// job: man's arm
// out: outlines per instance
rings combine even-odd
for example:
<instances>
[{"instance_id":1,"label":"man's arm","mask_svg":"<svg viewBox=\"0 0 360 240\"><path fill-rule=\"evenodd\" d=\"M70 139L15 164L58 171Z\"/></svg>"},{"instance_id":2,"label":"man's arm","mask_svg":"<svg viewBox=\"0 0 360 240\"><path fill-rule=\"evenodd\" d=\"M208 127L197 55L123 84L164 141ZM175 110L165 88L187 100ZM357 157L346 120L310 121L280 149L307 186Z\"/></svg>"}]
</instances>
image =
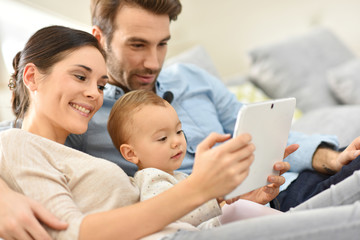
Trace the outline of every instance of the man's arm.
<instances>
[{"instance_id":1,"label":"man's arm","mask_svg":"<svg viewBox=\"0 0 360 240\"><path fill-rule=\"evenodd\" d=\"M340 152L334 150L325 144L320 144L320 145L315 152L313 156L312 166L316 171L327 174L333 174L341 170L342 167L350 162L356 158L360 155L360 137L356 138L353 141L344 151Z\"/></svg>"},{"instance_id":2,"label":"man's arm","mask_svg":"<svg viewBox=\"0 0 360 240\"><path fill-rule=\"evenodd\" d=\"M320 145L315 152L313 156L312 165L314 169L318 172L326 174L332 175L339 171L342 167L342 165L337 161L337 157L338 159L340 153L328 147Z\"/></svg>"},{"instance_id":3,"label":"man's arm","mask_svg":"<svg viewBox=\"0 0 360 240\"><path fill-rule=\"evenodd\" d=\"M51 239L51 238L40 223L41 222L52 228L59 230L63 230L67 228L67 223L61 222L47 210L35 201L11 190L1 178L0 179L0 238L9 239L20 239L24 240L39 239Z\"/></svg>"}]
</instances>

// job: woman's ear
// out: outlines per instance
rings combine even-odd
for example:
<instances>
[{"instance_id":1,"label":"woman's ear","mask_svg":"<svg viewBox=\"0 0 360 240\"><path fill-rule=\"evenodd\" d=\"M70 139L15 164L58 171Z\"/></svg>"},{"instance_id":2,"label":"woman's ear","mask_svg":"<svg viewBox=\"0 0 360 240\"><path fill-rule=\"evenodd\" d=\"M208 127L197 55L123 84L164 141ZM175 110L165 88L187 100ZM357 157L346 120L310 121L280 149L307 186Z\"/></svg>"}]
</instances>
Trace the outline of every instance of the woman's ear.
<instances>
[{"instance_id":1,"label":"woman's ear","mask_svg":"<svg viewBox=\"0 0 360 240\"><path fill-rule=\"evenodd\" d=\"M32 63L27 63L24 69L23 78L24 83L27 87L29 90L33 92L37 90L37 86L36 75L37 70L36 66Z\"/></svg>"},{"instance_id":2,"label":"woman's ear","mask_svg":"<svg viewBox=\"0 0 360 240\"><path fill-rule=\"evenodd\" d=\"M95 26L92 27L92 34L99 42L104 49L105 49L105 36L104 36L102 31L99 27L95 25Z\"/></svg>"},{"instance_id":3,"label":"woman's ear","mask_svg":"<svg viewBox=\"0 0 360 240\"><path fill-rule=\"evenodd\" d=\"M135 164L138 164L139 162L139 160L132 146L128 144L122 144L120 147L120 152L122 155L126 160Z\"/></svg>"}]
</instances>

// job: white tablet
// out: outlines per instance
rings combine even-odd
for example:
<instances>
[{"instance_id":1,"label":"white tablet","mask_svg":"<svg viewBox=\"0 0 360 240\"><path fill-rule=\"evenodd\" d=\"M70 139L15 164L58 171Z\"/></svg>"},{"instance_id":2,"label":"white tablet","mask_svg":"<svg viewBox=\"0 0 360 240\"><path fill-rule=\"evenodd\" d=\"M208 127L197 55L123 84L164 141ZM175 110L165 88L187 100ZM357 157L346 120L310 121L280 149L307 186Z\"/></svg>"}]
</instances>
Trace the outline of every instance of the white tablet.
<instances>
[{"instance_id":1,"label":"white tablet","mask_svg":"<svg viewBox=\"0 0 360 240\"><path fill-rule=\"evenodd\" d=\"M249 133L252 137L252 141L256 148L254 152L255 159L250 167L250 171L248 177L233 191L226 196L225 199L230 199L251 191L268 184L267 179L268 175L277 175L278 173L272 169L275 162L282 161L284 154L295 108L296 102L295 98L283 98L285 99L280 99L248 104L244 105L239 111L233 136L236 136L243 133Z\"/></svg>"}]
</instances>

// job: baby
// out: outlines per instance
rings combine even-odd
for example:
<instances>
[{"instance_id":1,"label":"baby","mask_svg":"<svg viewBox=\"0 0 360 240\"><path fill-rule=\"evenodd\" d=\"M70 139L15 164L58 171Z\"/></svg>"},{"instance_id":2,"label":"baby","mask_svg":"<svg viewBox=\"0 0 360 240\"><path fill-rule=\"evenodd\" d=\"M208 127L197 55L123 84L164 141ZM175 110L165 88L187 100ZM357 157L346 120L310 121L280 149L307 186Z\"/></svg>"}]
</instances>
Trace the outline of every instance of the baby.
<instances>
[{"instance_id":1,"label":"baby","mask_svg":"<svg viewBox=\"0 0 360 240\"><path fill-rule=\"evenodd\" d=\"M133 178L140 189L140 202L151 198L170 188L174 185L188 177L185 173L176 171L181 165L186 153L186 140L181 123L175 110L169 103L151 91L139 90L127 93L115 103L110 114L108 122L108 130L113 142L115 146L126 160L137 165L139 170ZM218 201L214 199L201 206L180 219L179 221L187 223L199 229L215 227L221 225L222 212L220 207ZM275 210L251 202L250 205L259 206L263 212L274 214ZM225 219L239 220L239 216L234 217L234 208L226 212L232 216Z\"/></svg>"}]
</instances>

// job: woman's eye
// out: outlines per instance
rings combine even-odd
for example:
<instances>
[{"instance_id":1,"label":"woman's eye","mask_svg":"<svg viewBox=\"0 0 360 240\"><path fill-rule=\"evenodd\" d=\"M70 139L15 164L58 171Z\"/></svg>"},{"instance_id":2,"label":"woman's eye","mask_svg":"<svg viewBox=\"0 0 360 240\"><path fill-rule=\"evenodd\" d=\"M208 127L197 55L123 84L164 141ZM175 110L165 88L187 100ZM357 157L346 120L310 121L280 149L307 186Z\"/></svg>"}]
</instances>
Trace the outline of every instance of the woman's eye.
<instances>
[{"instance_id":1,"label":"woman's eye","mask_svg":"<svg viewBox=\"0 0 360 240\"><path fill-rule=\"evenodd\" d=\"M105 86L99 85L98 84L98 89L101 91L103 91L107 88Z\"/></svg>"},{"instance_id":2,"label":"woman's eye","mask_svg":"<svg viewBox=\"0 0 360 240\"><path fill-rule=\"evenodd\" d=\"M75 77L82 81L83 81L87 78L85 76L79 75L75 75Z\"/></svg>"}]
</instances>

